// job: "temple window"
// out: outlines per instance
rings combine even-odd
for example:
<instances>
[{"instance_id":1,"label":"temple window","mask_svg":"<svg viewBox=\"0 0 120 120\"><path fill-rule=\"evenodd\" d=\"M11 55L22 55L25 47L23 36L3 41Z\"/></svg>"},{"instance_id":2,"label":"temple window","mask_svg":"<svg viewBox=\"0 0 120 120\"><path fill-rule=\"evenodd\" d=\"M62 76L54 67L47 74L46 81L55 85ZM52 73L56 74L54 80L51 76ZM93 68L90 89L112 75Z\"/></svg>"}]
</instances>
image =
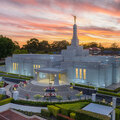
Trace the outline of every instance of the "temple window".
<instances>
[{"instance_id":1,"label":"temple window","mask_svg":"<svg viewBox=\"0 0 120 120\"><path fill-rule=\"evenodd\" d=\"M33 70L34 69L40 68L40 65L34 64L33 66Z\"/></svg>"},{"instance_id":2,"label":"temple window","mask_svg":"<svg viewBox=\"0 0 120 120\"><path fill-rule=\"evenodd\" d=\"M78 78L78 68L76 68L76 78Z\"/></svg>"},{"instance_id":3,"label":"temple window","mask_svg":"<svg viewBox=\"0 0 120 120\"><path fill-rule=\"evenodd\" d=\"M82 78L82 69L79 69L79 76L81 80Z\"/></svg>"},{"instance_id":4,"label":"temple window","mask_svg":"<svg viewBox=\"0 0 120 120\"><path fill-rule=\"evenodd\" d=\"M86 77L86 69L83 69L83 78L85 81Z\"/></svg>"},{"instance_id":5,"label":"temple window","mask_svg":"<svg viewBox=\"0 0 120 120\"><path fill-rule=\"evenodd\" d=\"M13 63L13 71L17 71L16 70L18 71L18 63Z\"/></svg>"}]
</instances>

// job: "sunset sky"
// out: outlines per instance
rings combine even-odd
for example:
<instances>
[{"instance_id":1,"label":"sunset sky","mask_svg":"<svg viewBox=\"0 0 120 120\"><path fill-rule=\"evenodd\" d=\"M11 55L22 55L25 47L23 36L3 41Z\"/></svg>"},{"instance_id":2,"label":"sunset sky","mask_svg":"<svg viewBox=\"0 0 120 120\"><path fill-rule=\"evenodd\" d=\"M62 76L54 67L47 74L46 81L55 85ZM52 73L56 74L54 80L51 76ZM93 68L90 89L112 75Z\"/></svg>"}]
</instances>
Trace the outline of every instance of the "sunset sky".
<instances>
[{"instance_id":1,"label":"sunset sky","mask_svg":"<svg viewBox=\"0 0 120 120\"><path fill-rule=\"evenodd\" d=\"M54 41L67 40L70 42L72 37L72 31L73 19L72 15L76 15L77 17L78 32L78 36L80 40L80 43L95 42L101 43L104 45L108 45L115 42L119 44L120 44L120 0L0 0L0 34L12 38L12 40L17 41L18 41L20 45L26 44L24 43L31 38L37 38L41 41L42 40L48 40L50 43Z\"/></svg>"}]
</instances>

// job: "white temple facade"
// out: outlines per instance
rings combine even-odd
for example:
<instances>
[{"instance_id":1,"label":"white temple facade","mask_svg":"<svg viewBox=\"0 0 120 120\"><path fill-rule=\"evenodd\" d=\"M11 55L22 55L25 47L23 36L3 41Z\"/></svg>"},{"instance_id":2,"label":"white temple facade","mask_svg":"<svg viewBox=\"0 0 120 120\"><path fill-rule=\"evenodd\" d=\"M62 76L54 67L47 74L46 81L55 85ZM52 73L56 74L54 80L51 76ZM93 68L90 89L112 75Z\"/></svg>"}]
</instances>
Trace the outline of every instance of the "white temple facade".
<instances>
[{"instance_id":1,"label":"white temple facade","mask_svg":"<svg viewBox=\"0 0 120 120\"><path fill-rule=\"evenodd\" d=\"M6 72L12 73L29 76L34 76L35 80L35 81L44 83L45 80L49 83L53 83L55 85L70 83L77 83L99 87L106 87L114 83L119 83L120 81L120 57L112 56L90 56L88 50L83 50L83 46L79 46L79 41L77 35L77 31L76 18L73 27L73 37L71 42L71 46L68 46L66 50L62 50L60 55L39 54L15 54L11 57L7 57L5 62L6 64Z\"/></svg>"}]
</instances>

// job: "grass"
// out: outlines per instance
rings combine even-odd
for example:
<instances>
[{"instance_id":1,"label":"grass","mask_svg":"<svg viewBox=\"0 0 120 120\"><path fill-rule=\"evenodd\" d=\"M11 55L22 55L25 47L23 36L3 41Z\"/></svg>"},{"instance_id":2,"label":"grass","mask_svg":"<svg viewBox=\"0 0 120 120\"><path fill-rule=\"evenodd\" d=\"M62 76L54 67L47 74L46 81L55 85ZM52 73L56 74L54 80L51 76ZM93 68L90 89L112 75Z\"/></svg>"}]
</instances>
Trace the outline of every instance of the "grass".
<instances>
[{"instance_id":1,"label":"grass","mask_svg":"<svg viewBox=\"0 0 120 120\"><path fill-rule=\"evenodd\" d=\"M90 103L88 102L75 102L77 103L73 103L63 104L56 104L55 106L59 107L60 108L71 110L77 110L81 109Z\"/></svg>"}]
</instances>

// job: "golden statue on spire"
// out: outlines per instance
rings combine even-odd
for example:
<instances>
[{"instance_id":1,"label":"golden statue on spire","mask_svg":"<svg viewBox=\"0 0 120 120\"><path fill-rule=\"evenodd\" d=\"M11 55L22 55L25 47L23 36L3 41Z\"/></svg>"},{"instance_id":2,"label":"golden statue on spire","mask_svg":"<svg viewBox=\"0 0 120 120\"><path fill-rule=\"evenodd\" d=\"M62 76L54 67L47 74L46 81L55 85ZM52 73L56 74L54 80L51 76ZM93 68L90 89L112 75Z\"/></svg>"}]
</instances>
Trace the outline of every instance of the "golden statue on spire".
<instances>
[{"instance_id":1,"label":"golden statue on spire","mask_svg":"<svg viewBox=\"0 0 120 120\"><path fill-rule=\"evenodd\" d=\"M76 24L76 16L72 16L74 17L74 24Z\"/></svg>"}]
</instances>

